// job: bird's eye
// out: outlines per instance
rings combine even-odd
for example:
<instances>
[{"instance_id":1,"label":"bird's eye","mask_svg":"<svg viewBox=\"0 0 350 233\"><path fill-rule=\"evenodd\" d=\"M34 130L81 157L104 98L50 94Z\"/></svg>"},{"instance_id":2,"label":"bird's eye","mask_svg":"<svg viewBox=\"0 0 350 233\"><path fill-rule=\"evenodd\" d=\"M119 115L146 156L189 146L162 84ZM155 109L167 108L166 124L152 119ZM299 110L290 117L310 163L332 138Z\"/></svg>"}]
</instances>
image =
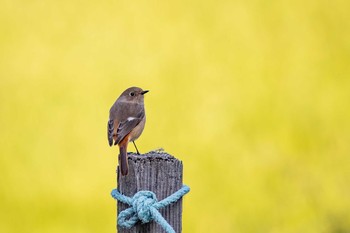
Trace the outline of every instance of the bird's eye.
<instances>
[{"instance_id":1,"label":"bird's eye","mask_svg":"<svg viewBox=\"0 0 350 233\"><path fill-rule=\"evenodd\" d=\"M130 96L135 96L135 94L136 93L132 92L131 91Z\"/></svg>"}]
</instances>

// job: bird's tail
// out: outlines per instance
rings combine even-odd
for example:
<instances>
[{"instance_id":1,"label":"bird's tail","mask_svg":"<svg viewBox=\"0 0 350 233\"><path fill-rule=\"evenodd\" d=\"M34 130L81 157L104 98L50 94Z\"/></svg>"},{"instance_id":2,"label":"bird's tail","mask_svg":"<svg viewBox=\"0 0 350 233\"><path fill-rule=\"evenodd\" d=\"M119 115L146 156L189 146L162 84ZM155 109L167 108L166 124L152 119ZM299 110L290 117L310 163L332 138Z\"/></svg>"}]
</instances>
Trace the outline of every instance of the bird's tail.
<instances>
[{"instance_id":1,"label":"bird's tail","mask_svg":"<svg viewBox=\"0 0 350 233\"><path fill-rule=\"evenodd\" d=\"M128 168L127 151L127 147L122 145L120 145L120 150L119 159L119 163L121 174L124 176L128 174Z\"/></svg>"}]
</instances>

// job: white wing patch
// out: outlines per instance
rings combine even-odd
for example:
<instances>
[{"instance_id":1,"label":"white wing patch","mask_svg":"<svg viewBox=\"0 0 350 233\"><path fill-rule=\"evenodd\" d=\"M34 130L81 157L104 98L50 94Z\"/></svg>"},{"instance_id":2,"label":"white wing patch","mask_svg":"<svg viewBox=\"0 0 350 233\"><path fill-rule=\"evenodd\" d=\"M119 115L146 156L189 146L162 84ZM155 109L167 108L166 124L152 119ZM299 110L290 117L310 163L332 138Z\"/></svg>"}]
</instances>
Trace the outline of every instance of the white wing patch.
<instances>
[{"instance_id":1,"label":"white wing patch","mask_svg":"<svg viewBox=\"0 0 350 233\"><path fill-rule=\"evenodd\" d=\"M129 117L128 116L127 121L131 121L137 119L134 117Z\"/></svg>"}]
</instances>

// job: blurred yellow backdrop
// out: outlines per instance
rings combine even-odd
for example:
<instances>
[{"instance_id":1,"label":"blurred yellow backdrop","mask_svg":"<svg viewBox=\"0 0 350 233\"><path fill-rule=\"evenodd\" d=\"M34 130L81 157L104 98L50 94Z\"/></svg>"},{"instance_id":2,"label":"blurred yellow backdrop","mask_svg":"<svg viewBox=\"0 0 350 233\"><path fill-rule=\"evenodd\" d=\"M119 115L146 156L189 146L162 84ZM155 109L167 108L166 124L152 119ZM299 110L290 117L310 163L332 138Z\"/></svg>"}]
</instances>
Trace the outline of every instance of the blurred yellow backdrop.
<instances>
[{"instance_id":1,"label":"blurred yellow backdrop","mask_svg":"<svg viewBox=\"0 0 350 233\"><path fill-rule=\"evenodd\" d=\"M118 150L107 145L106 128L109 108L122 91L132 85L151 90L145 99L148 118L144 132L138 141L139 149L144 152L161 147L184 162L184 181L193 190L184 199L183 232L262 232L281 233L304 232L350 232L350 32L349 1L338 0L282 1L170 1L29 1L3 0L0 9L0 126L0 181L0 233L41 232L60 233L115 232L115 202L109 195L116 184L115 172Z\"/></svg>"}]
</instances>

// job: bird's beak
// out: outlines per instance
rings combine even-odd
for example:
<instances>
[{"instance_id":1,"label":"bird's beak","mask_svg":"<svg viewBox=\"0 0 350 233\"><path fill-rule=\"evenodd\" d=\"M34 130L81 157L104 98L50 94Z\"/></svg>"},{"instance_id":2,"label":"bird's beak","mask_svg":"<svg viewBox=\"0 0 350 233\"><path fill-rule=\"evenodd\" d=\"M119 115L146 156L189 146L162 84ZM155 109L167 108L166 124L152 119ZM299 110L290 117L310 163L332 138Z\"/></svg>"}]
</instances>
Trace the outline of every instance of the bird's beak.
<instances>
[{"instance_id":1,"label":"bird's beak","mask_svg":"<svg viewBox=\"0 0 350 233\"><path fill-rule=\"evenodd\" d=\"M147 94L145 93L149 92L149 90L145 90L141 92L142 95Z\"/></svg>"}]
</instances>

